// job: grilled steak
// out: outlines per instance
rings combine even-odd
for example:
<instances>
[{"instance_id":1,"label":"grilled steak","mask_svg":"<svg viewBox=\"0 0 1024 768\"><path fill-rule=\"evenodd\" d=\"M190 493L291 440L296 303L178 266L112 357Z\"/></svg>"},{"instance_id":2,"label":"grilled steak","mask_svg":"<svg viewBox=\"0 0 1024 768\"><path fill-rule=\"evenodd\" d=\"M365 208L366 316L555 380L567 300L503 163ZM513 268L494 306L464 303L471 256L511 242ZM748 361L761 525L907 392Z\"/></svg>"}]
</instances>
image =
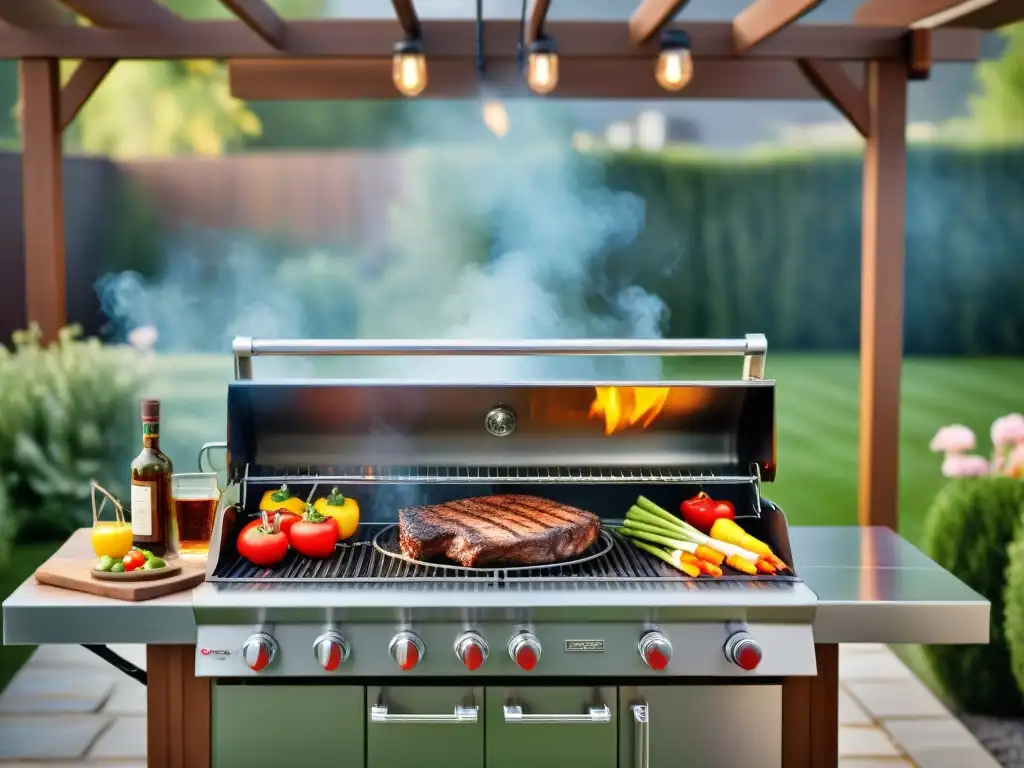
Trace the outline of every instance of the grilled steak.
<instances>
[{"instance_id":1,"label":"grilled steak","mask_svg":"<svg viewBox=\"0 0 1024 768\"><path fill-rule=\"evenodd\" d=\"M585 552L598 538L601 523L597 515L569 506L528 495L494 495L399 510L399 539L402 552L406 557L421 560L441 555L466 567L498 563L521 565L543 565L573 558Z\"/></svg>"}]
</instances>

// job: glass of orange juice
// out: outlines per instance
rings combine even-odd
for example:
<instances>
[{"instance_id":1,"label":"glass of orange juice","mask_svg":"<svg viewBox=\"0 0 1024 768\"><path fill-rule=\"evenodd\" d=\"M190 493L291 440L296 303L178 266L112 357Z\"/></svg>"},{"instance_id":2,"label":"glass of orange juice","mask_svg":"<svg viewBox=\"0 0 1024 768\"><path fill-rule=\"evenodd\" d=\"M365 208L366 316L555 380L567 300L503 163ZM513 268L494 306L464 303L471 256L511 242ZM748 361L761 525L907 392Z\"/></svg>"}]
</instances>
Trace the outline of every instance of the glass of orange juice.
<instances>
[{"instance_id":1,"label":"glass of orange juice","mask_svg":"<svg viewBox=\"0 0 1024 768\"><path fill-rule=\"evenodd\" d=\"M93 522L91 533L91 540L94 551L98 557L109 556L115 559L120 559L132 549L133 539L131 525L125 521L123 509L120 503L108 492L93 480L92 485L92 500ZM111 521L103 521L99 519L108 499L112 502L115 512L115 519ZM96 494L98 490L105 498L98 509L96 503Z\"/></svg>"}]
</instances>

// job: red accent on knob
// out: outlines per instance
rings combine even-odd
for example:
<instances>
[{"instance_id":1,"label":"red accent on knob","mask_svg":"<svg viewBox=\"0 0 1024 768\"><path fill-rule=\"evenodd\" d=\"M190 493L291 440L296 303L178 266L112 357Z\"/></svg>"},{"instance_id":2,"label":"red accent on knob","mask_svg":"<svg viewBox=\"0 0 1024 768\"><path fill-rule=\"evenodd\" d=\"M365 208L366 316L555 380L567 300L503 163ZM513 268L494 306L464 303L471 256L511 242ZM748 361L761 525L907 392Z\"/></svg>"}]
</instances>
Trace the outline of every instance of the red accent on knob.
<instances>
[{"instance_id":1,"label":"red accent on knob","mask_svg":"<svg viewBox=\"0 0 1024 768\"><path fill-rule=\"evenodd\" d=\"M651 669L658 671L663 670L668 666L669 660L666 655L656 648L649 650L646 660Z\"/></svg>"},{"instance_id":2,"label":"red accent on knob","mask_svg":"<svg viewBox=\"0 0 1024 768\"><path fill-rule=\"evenodd\" d=\"M322 667L327 671L334 671L339 667L342 661L342 648L336 643L332 643L329 649L328 656Z\"/></svg>"},{"instance_id":3,"label":"red accent on knob","mask_svg":"<svg viewBox=\"0 0 1024 768\"><path fill-rule=\"evenodd\" d=\"M536 665L538 660L535 652L532 647L527 645L522 647L517 651L515 661L518 666L525 671L531 671Z\"/></svg>"},{"instance_id":4,"label":"red accent on knob","mask_svg":"<svg viewBox=\"0 0 1024 768\"><path fill-rule=\"evenodd\" d=\"M399 666L402 671L410 671L416 666L419 660L419 651L413 643L409 642L405 644L403 651L399 651Z\"/></svg>"},{"instance_id":5,"label":"red accent on knob","mask_svg":"<svg viewBox=\"0 0 1024 768\"><path fill-rule=\"evenodd\" d=\"M739 667L746 671L752 671L758 666L761 660L761 653L756 646L749 644L745 644L736 656L736 662Z\"/></svg>"},{"instance_id":6,"label":"red accent on knob","mask_svg":"<svg viewBox=\"0 0 1024 768\"><path fill-rule=\"evenodd\" d=\"M470 643L464 652L463 657L463 663L470 671L474 671L480 668L484 661L484 657L482 649L476 643Z\"/></svg>"},{"instance_id":7,"label":"red accent on knob","mask_svg":"<svg viewBox=\"0 0 1024 768\"><path fill-rule=\"evenodd\" d=\"M260 671L266 667L267 667L270 662L270 655L269 651L265 645L261 645L258 650L257 657L253 664L249 667L254 671Z\"/></svg>"}]
</instances>

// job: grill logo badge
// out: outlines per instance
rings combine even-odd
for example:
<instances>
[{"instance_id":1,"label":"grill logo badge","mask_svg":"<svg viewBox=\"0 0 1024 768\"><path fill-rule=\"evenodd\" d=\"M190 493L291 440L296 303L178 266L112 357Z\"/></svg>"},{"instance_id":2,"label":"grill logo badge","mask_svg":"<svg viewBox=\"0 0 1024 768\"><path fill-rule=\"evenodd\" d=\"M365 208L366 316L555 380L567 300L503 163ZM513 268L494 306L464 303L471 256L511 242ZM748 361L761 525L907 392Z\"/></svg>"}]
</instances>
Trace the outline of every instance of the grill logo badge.
<instances>
[{"instance_id":1,"label":"grill logo badge","mask_svg":"<svg viewBox=\"0 0 1024 768\"><path fill-rule=\"evenodd\" d=\"M498 437L508 436L515 430L517 421L514 411L508 407L499 405L490 410L485 417L485 428L492 435Z\"/></svg>"},{"instance_id":2,"label":"grill logo badge","mask_svg":"<svg viewBox=\"0 0 1024 768\"><path fill-rule=\"evenodd\" d=\"M565 653L603 653L605 649L605 640L591 640L567 639L565 642Z\"/></svg>"},{"instance_id":3,"label":"grill logo badge","mask_svg":"<svg viewBox=\"0 0 1024 768\"><path fill-rule=\"evenodd\" d=\"M202 648L201 647L200 652L202 656L211 656L219 660L223 660L231 655L231 651L229 650Z\"/></svg>"}]
</instances>

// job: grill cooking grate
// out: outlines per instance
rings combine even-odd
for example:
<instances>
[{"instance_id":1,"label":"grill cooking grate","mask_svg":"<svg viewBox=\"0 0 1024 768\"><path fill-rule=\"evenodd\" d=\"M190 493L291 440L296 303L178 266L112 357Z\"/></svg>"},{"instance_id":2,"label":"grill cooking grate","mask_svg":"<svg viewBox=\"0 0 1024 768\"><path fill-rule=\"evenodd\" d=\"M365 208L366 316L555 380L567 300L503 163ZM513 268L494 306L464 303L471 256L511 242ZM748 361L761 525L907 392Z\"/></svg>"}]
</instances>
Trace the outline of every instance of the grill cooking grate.
<instances>
[{"instance_id":1,"label":"grill cooking grate","mask_svg":"<svg viewBox=\"0 0 1024 768\"><path fill-rule=\"evenodd\" d=\"M246 481L278 484L295 482L348 483L448 483L477 484L500 483L615 483L748 484L761 485L757 464L750 466L751 475L739 475L709 470L695 472L681 467L606 468L594 467L557 467L418 466L412 467L381 466L375 467L270 467L251 466L246 468Z\"/></svg>"},{"instance_id":2,"label":"grill cooking grate","mask_svg":"<svg viewBox=\"0 0 1024 768\"><path fill-rule=\"evenodd\" d=\"M629 544L618 534L606 528L601 533L612 540L607 553L583 561L532 568L527 576L515 569L467 569L419 564L384 554L373 546L373 540L385 525L365 524L360 527L355 540L339 546L331 559L311 560L290 552L282 563L271 569L254 566L236 554L220 563L209 580L219 585L264 584L347 584L393 586L402 584L427 583L481 587L508 587L515 585L541 589L570 581L613 585L628 582L647 588L660 585L664 588L720 588L739 587L748 582L753 586L781 585L799 581L795 576L754 577L738 575L712 579L692 579ZM598 543L592 549L604 548Z\"/></svg>"}]
</instances>

